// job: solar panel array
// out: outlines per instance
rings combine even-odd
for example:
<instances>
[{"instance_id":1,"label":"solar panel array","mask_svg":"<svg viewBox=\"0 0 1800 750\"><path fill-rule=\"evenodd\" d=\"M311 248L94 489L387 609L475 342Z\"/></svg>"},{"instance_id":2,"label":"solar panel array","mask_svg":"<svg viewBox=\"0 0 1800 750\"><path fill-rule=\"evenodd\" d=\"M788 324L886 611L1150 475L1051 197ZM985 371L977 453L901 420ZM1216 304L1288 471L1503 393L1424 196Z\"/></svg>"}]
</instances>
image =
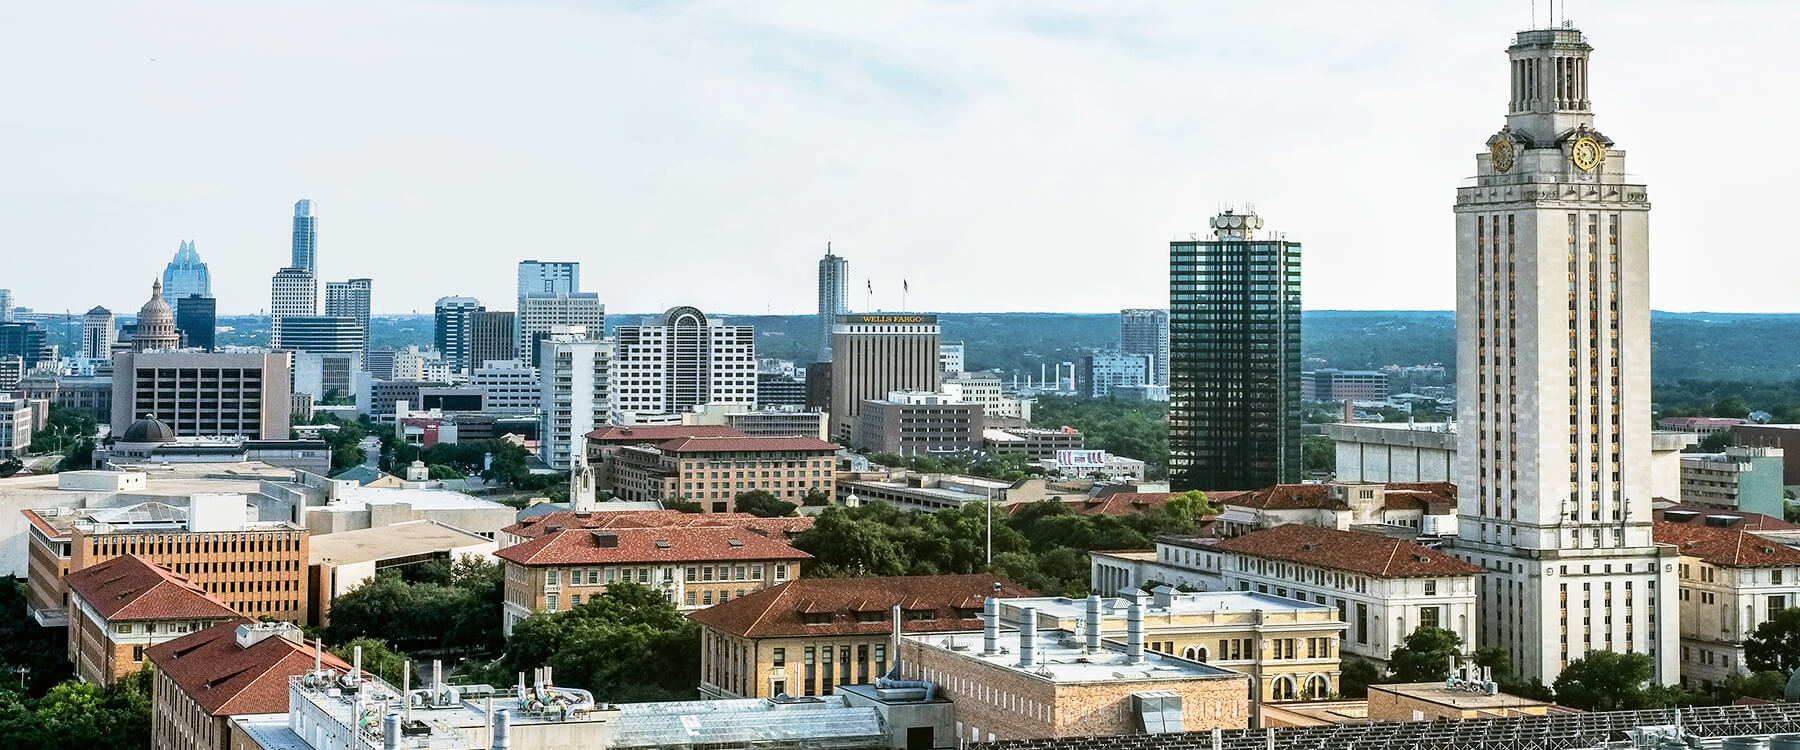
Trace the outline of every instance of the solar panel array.
<instances>
[{"instance_id":1,"label":"solar panel array","mask_svg":"<svg viewBox=\"0 0 1800 750\"><path fill-rule=\"evenodd\" d=\"M1630 741L1629 729L1679 724L1685 733L1702 738L1715 738L1800 733L1800 704L1777 703L1751 706L1726 706L1564 714L1483 719L1397 722L1224 731L1219 733L1201 732L998 741L968 744L969 750L1572 750Z\"/></svg>"}]
</instances>

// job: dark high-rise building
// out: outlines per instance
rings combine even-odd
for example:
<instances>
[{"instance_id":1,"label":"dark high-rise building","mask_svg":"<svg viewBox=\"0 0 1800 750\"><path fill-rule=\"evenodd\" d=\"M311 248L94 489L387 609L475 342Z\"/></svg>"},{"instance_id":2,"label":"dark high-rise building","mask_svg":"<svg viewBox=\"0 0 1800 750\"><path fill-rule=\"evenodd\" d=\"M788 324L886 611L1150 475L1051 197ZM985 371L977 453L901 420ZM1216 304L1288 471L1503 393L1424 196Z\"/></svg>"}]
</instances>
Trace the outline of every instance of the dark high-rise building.
<instances>
[{"instance_id":1,"label":"dark high-rise building","mask_svg":"<svg viewBox=\"0 0 1800 750\"><path fill-rule=\"evenodd\" d=\"M33 321L14 321L12 322L0 322L0 356L18 356L23 360L27 369L39 362L49 358L50 354L45 330Z\"/></svg>"},{"instance_id":2,"label":"dark high-rise building","mask_svg":"<svg viewBox=\"0 0 1800 750\"><path fill-rule=\"evenodd\" d=\"M216 348L216 299L209 296L191 295L176 301L175 310L176 326L184 338L184 346L203 349L209 351Z\"/></svg>"},{"instance_id":3,"label":"dark high-rise building","mask_svg":"<svg viewBox=\"0 0 1800 750\"><path fill-rule=\"evenodd\" d=\"M470 326L468 353L471 370L482 367L484 362L512 360L516 358L516 340L515 312L506 311L476 311L469 316Z\"/></svg>"},{"instance_id":4,"label":"dark high-rise building","mask_svg":"<svg viewBox=\"0 0 1800 750\"><path fill-rule=\"evenodd\" d=\"M1152 358L1152 371L1148 384L1162 386L1169 385L1169 311L1158 309L1126 309L1121 311L1120 343L1119 350L1126 354L1146 355Z\"/></svg>"},{"instance_id":5,"label":"dark high-rise building","mask_svg":"<svg viewBox=\"0 0 1800 750\"><path fill-rule=\"evenodd\" d=\"M1226 212L1212 219L1214 239L1170 242L1170 482L1173 490L1247 490L1300 480L1301 245L1278 237L1258 239L1254 235L1263 223L1254 213Z\"/></svg>"},{"instance_id":6,"label":"dark high-rise building","mask_svg":"<svg viewBox=\"0 0 1800 750\"><path fill-rule=\"evenodd\" d=\"M832 253L828 242L828 253L819 261L817 303L818 361L832 361L833 327L838 315L848 313L847 288L848 265L847 260Z\"/></svg>"},{"instance_id":7,"label":"dark high-rise building","mask_svg":"<svg viewBox=\"0 0 1800 750\"><path fill-rule=\"evenodd\" d=\"M448 366L458 372L467 373L480 366L480 362L470 360L470 347L474 315L485 309L479 300L471 297L447 296L438 299L434 306L434 344ZM510 351L505 358L511 359Z\"/></svg>"},{"instance_id":8,"label":"dark high-rise building","mask_svg":"<svg viewBox=\"0 0 1800 750\"><path fill-rule=\"evenodd\" d=\"M316 217L313 213L313 207L310 199L303 199L295 203L292 236L292 253L290 267L302 269L316 278L317 273Z\"/></svg>"}]
</instances>

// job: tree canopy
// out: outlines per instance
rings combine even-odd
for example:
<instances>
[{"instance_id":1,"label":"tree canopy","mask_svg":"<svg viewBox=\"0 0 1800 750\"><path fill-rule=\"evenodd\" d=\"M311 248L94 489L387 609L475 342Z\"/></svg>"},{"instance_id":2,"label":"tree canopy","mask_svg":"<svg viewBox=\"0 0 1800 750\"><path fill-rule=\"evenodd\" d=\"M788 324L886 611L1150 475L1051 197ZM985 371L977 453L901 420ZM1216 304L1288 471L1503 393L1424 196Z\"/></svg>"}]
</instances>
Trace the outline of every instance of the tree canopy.
<instances>
[{"instance_id":1,"label":"tree canopy","mask_svg":"<svg viewBox=\"0 0 1800 750\"><path fill-rule=\"evenodd\" d=\"M769 518L785 517L795 515L798 507L795 503L781 500L768 490L757 489L741 493L736 496L733 508L734 512L747 513L760 517Z\"/></svg>"},{"instance_id":2,"label":"tree canopy","mask_svg":"<svg viewBox=\"0 0 1800 750\"><path fill-rule=\"evenodd\" d=\"M1451 673L1453 661L1461 652L1462 640L1458 634L1446 629L1422 625L1406 637L1402 644L1391 653L1389 664L1392 681L1401 683L1439 681L1447 679Z\"/></svg>"},{"instance_id":3,"label":"tree canopy","mask_svg":"<svg viewBox=\"0 0 1800 750\"><path fill-rule=\"evenodd\" d=\"M534 614L517 623L503 660L495 667L504 669L500 677L546 665L552 668L559 684L591 690L600 701L621 702L691 699L699 683L699 626L684 616L660 591L632 582L610 583L604 592L569 610Z\"/></svg>"},{"instance_id":4,"label":"tree canopy","mask_svg":"<svg viewBox=\"0 0 1800 750\"><path fill-rule=\"evenodd\" d=\"M1650 689L1648 684L1654 673L1652 660L1644 653L1622 653L1607 651L1590 651L1583 657L1569 663L1554 682L1556 699L1559 704L1590 711L1610 711L1660 707L1657 692Z\"/></svg>"},{"instance_id":5,"label":"tree canopy","mask_svg":"<svg viewBox=\"0 0 1800 750\"><path fill-rule=\"evenodd\" d=\"M1800 608L1788 608L1771 614L1744 642L1745 661L1752 672L1773 671L1788 674L1800 668Z\"/></svg>"},{"instance_id":6,"label":"tree canopy","mask_svg":"<svg viewBox=\"0 0 1800 750\"><path fill-rule=\"evenodd\" d=\"M502 574L500 566L488 560L466 555L453 563L428 562L409 572L411 581L394 572L384 572L340 597L332 606L325 635L329 643L346 643L358 638L377 638L404 650L440 649L467 652L480 652L499 648L502 642L501 625Z\"/></svg>"}]
</instances>

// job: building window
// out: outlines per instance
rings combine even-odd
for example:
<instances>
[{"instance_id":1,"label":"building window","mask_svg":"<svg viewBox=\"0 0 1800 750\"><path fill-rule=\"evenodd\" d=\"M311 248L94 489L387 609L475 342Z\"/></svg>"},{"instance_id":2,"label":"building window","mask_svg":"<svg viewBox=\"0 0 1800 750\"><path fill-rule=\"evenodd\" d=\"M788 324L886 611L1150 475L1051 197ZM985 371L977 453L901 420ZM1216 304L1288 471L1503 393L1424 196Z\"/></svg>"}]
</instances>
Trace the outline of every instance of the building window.
<instances>
[{"instance_id":1,"label":"building window","mask_svg":"<svg viewBox=\"0 0 1800 750\"><path fill-rule=\"evenodd\" d=\"M1422 607L1420 610L1420 616L1419 623L1421 627L1430 627L1435 628L1440 627L1439 622L1439 607Z\"/></svg>"},{"instance_id":2,"label":"building window","mask_svg":"<svg viewBox=\"0 0 1800 750\"><path fill-rule=\"evenodd\" d=\"M771 666L775 668L781 668L785 666L785 648L778 647L772 649Z\"/></svg>"},{"instance_id":3,"label":"building window","mask_svg":"<svg viewBox=\"0 0 1800 750\"><path fill-rule=\"evenodd\" d=\"M1424 583L1424 594L1430 596L1435 596L1437 593L1437 582L1434 580L1426 580Z\"/></svg>"},{"instance_id":4,"label":"building window","mask_svg":"<svg viewBox=\"0 0 1800 750\"><path fill-rule=\"evenodd\" d=\"M697 593L693 591L687 591L685 595L685 601L687 606L695 606L697 602Z\"/></svg>"},{"instance_id":5,"label":"building window","mask_svg":"<svg viewBox=\"0 0 1800 750\"><path fill-rule=\"evenodd\" d=\"M783 564L774 565L774 580L781 581L787 579L787 566Z\"/></svg>"},{"instance_id":6,"label":"building window","mask_svg":"<svg viewBox=\"0 0 1800 750\"><path fill-rule=\"evenodd\" d=\"M551 593L546 595L546 610L555 612L558 608L559 604L558 594L554 593Z\"/></svg>"}]
</instances>

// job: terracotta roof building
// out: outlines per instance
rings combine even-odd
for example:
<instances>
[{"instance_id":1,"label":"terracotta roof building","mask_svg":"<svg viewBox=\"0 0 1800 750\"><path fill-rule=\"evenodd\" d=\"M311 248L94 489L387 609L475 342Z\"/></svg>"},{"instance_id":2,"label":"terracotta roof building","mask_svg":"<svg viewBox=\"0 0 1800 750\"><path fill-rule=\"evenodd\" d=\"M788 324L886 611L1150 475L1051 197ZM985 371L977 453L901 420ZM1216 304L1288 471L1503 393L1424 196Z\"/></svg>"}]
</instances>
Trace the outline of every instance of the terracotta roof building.
<instances>
[{"instance_id":1,"label":"terracotta roof building","mask_svg":"<svg viewBox=\"0 0 1800 750\"><path fill-rule=\"evenodd\" d=\"M601 529L568 529L547 533L496 552L504 569L505 591L503 608L504 630L509 635L518 621L536 612L551 612L572 608L602 593L612 583L623 580L654 587L680 609L693 609L742 597L767 586L798 578L802 562L812 557L789 545L784 534L730 526L694 526L690 527L620 527Z\"/></svg>"},{"instance_id":2,"label":"terracotta roof building","mask_svg":"<svg viewBox=\"0 0 1800 750\"><path fill-rule=\"evenodd\" d=\"M141 668L148 647L240 617L238 613L184 577L137 555L126 555L71 573L65 578L69 591L67 653L78 679L97 684L108 684Z\"/></svg>"},{"instance_id":3,"label":"terracotta roof building","mask_svg":"<svg viewBox=\"0 0 1800 750\"><path fill-rule=\"evenodd\" d=\"M600 512L558 511L524 519L502 530L501 541L508 546L566 529L728 527L757 530L770 536L781 535L791 537L812 527L816 518L809 516L765 518L746 513L693 514L675 510L639 510L635 511Z\"/></svg>"},{"instance_id":4,"label":"terracotta roof building","mask_svg":"<svg viewBox=\"0 0 1800 750\"><path fill-rule=\"evenodd\" d=\"M888 671L892 607L901 606L905 633L957 632L981 629L980 611L987 596L1011 597L1034 596L1034 592L989 574L968 575L800 579L771 587L688 615L702 626L701 692L710 697L772 697L783 693L798 696L831 695L834 685L865 684Z\"/></svg>"},{"instance_id":5,"label":"terracotta roof building","mask_svg":"<svg viewBox=\"0 0 1800 750\"><path fill-rule=\"evenodd\" d=\"M1680 610L1681 676L1684 685L1707 688L1731 675L1747 673L1742 642L1776 613L1800 603L1800 551L1776 538L1794 536L1786 529L1755 530L1748 521L1718 526L1702 517L1686 523L1658 519L1652 529L1656 544L1673 546L1679 555L1676 603Z\"/></svg>"},{"instance_id":6,"label":"terracotta roof building","mask_svg":"<svg viewBox=\"0 0 1800 750\"><path fill-rule=\"evenodd\" d=\"M1335 606L1348 626L1343 649L1375 660L1385 660L1397 644L1420 626L1450 629L1469 641L1477 593L1476 578L1483 568L1411 542L1381 535L1292 523L1224 539L1158 537L1155 550L1090 552L1093 588L1104 593L1162 583L1198 590L1254 591Z\"/></svg>"},{"instance_id":7,"label":"terracotta roof building","mask_svg":"<svg viewBox=\"0 0 1800 750\"><path fill-rule=\"evenodd\" d=\"M1728 528L1741 528L1754 531L1765 532L1800 531L1800 525L1759 513L1699 505L1673 504L1657 508L1653 513L1655 521L1686 525L1695 525Z\"/></svg>"},{"instance_id":8,"label":"terracotta roof building","mask_svg":"<svg viewBox=\"0 0 1800 750\"><path fill-rule=\"evenodd\" d=\"M289 678L310 671L317 657L325 667L349 671L352 666L328 653L316 655L315 644L303 640L298 628L288 623L260 623L237 619L154 646L147 651L147 657L156 668L153 686L152 750L228 750L230 716L287 712L289 700Z\"/></svg>"},{"instance_id":9,"label":"terracotta roof building","mask_svg":"<svg viewBox=\"0 0 1800 750\"><path fill-rule=\"evenodd\" d=\"M1456 534L1456 487L1444 482L1397 483L1331 482L1320 484L1283 484L1212 499L1224 508L1219 517L1219 535L1232 536L1286 524L1303 524L1348 530L1353 527L1381 527L1405 531L1402 536L1450 536Z\"/></svg>"},{"instance_id":10,"label":"terracotta roof building","mask_svg":"<svg viewBox=\"0 0 1800 750\"><path fill-rule=\"evenodd\" d=\"M800 504L810 492L832 496L836 473L836 445L813 437L754 437L739 435L693 434L674 436L672 427L653 432L660 438L627 444L589 444L590 464L596 467L601 485L622 500L633 501L684 499L699 503L704 512L719 513L730 511L736 496L755 490L765 490L780 499ZM634 432L653 428L633 428Z\"/></svg>"}]
</instances>

